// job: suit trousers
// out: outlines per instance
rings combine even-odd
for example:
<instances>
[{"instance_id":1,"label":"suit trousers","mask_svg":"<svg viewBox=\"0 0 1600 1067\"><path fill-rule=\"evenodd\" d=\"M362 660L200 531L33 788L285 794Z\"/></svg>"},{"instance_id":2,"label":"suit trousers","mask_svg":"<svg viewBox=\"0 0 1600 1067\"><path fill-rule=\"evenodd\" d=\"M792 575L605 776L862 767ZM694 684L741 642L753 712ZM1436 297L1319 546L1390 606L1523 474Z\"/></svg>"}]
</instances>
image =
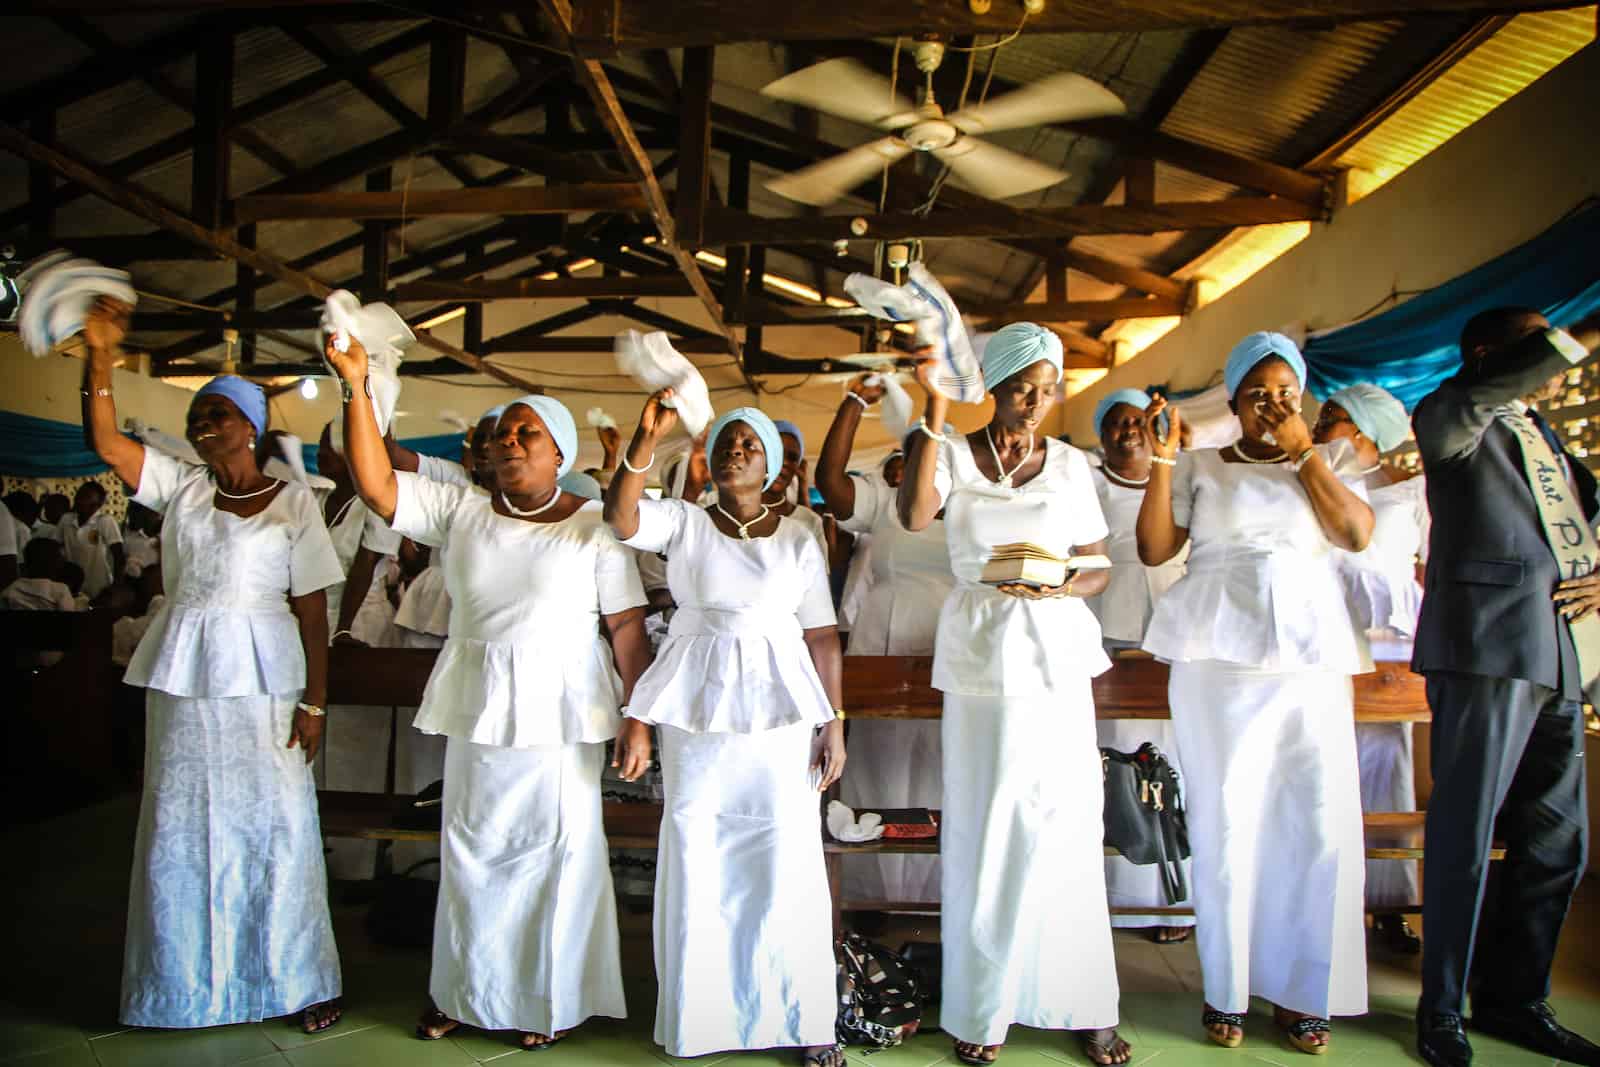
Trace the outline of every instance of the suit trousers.
<instances>
[{"instance_id":1,"label":"suit trousers","mask_svg":"<svg viewBox=\"0 0 1600 1067\"><path fill-rule=\"evenodd\" d=\"M1521 1006L1546 997L1559 934L1586 862L1587 836L1582 702L1528 681L1449 672L1431 672L1426 681L1432 719L1432 768L1434 786L1427 813L1425 836L1421 1013L1464 1013L1469 971L1482 977L1473 992L1474 1002ZM1498 895L1486 908L1483 902L1491 842L1498 829L1506 848Z\"/></svg>"}]
</instances>

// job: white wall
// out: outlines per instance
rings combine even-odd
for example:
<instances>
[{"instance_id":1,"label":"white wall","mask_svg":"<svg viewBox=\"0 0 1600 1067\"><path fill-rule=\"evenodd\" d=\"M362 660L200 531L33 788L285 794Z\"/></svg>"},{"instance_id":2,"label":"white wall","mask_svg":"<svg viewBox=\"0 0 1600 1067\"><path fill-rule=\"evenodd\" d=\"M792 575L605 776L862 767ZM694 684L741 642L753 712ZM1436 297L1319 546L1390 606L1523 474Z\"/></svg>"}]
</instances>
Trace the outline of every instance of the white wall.
<instances>
[{"instance_id":1,"label":"white wall","mask_svg":"<svg viewBox=\"0 0 1600 1067\"><path fill-rule=\"evenodd\" d=\"M1178 391L1210 383L1234 343L1250 332L1304 322L1313 330L1344 324L1375 306L1393 291L1425 289L1447 281L1538 235L1586 198L1600 194L1600 152L1595 143L1595 102L1600 96L1600 45L1591 45L1372 194L1338 213L1330 223L1315 225L1311 236L1224 297L1189 316L1180 327L1066 403L1064 428L1078 443L1098 439L1091 415L1100 396L1113 389L1169 382Z\"/></svg>"}]
</instances>

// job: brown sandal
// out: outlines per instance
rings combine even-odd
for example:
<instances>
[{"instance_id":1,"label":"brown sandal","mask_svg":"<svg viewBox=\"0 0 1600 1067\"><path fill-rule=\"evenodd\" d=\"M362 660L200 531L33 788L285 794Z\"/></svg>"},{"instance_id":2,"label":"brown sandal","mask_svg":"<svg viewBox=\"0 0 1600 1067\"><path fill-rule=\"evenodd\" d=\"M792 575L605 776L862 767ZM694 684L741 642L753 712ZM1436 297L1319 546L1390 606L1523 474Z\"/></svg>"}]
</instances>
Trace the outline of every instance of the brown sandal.
<instances>
[{"instance_id":1,"label":"brown sandal","mask_svg":"<svg viewBox=\"0 0 1600 1067\"><path fill-rule=\"evenodd\" d=\"M1313 1041L1313 1035L1327 1035L1331 1033L1331 1025L1329 1020L1312 1016L1301 1016L1289 1022L1286 1012L1278 1008L1275 1012L1275 1020L1289 1041L1297 1050L1310 1055L1326 1055L1330 1047L1330 1039L1325 1036L1322 1041Z\"/></svg>"},{"instance_id":2,"label":"brown sandal","mask_svg":"<svg viewBox=\"0 0 1600 1067\"><path fill-rule=\"evenodd\" d=\"M460 1022L451 1018L434 1007L422 1016L415 1029L415 1035L419 1040L432 1041L441 1039L460 1027Z\"/></svg>"},{"instance_id":3,"label":"brown sandal","mask_svg":"<svg viewBox=\"0 0 1600 1067\"><path fill-rule=\"evenodd\" d=\"M1114 1027L1105 1029L1082 1032L1078 1035L1084 1055L1093 1063L1102 1067L1117 1067L1130 1061L1132 1048Z\"/></svg>"},{"instance_id":4,"label":"brown sandal","mask_svg":"<svg viewBox=\"0 0 1600 1067\"><path fill-rule=\"evenodd\" d=\"M308 1006L300 1014L300 1028L304 1034L316 1034L328 1029L337 1023L342 1017L342 1006L339 998L333 998L329 1000Z\"/></svg>"},{"instance_id":5,"label":"brown sandal","mask_svg":"<svg viewBox=\"0 0 1600 1067\"><path fill-rule=\"evenodd\" d=\"M1243 1013L1233 1013L1217 1011L1208 1006L1203 1010L1202 1025L1209 1039L1223 1048L1236 1048L1243 1044L1244 1038L1243 1027L1246 1017ZM1221 1027L1228 1028L1220 1035L1213 1027ZM1231 1033L1237 1029L1237 1034Z\"/></svg>"},{"instance_id":6,"label":"brown sandal","mask_svg":"<svg viewBox=\"0 0 1600 1067\"><path fill-rule=\"evenodd\" d=\"M962 1063L982 1067L996 1062L1002 1045L987 1046L958 1040L954 1042L955 1055ZM975 1052L967 1052L962 1049L978 1050Z\"/></svg>"}]
</instances>

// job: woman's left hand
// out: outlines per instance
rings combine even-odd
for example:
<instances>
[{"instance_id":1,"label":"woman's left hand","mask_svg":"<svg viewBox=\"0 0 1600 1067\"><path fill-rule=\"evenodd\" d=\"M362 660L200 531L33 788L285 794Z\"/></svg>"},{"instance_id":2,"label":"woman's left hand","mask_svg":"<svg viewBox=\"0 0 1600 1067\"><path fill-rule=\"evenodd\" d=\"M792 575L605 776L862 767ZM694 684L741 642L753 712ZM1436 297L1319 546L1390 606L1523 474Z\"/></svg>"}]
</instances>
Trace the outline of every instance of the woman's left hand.
<instances>
[{"instance_id":1,"label":"woman's left hand","mask_svg":"<svg viewBox=\"0 0 1600 1067\"><path fill-rule=\"evenodd\" d=\"M1293 460L1312 447L1311 432L1300 411L1298 398L1291 402L1279 399L1269 399L1261 403L1258 410L1260 417L1272 434L1279 448Z\"/></svg>"},{"instance_id":2,"label":"woman's left hand","mask_svg":"<svg viewBox=\"0 0 1600 1067\"><path fill-rule=\"evenodd\" d=\"M368 354L359 341L353 336L349 337L347 350L341 353L336 346L334 335L330 334L324 340L324 356L329 364L343 380L353 386L361 386L367 376L369 363Z\"/></svg>"},{"instance_id":3,"label":"woman's left hand","mask_svg":"<svg viewBox=\"0 0 1600 1067\"><path fill-rule=\"evenodd\" d=\"M624 718L616 737L611 766L619 770L619 777L626 782L636 781L648 770L651 760L651 742L649 728L646 723L638 719Z\"/></svg>"},{"instance_id":4,"label":"woman's left hand","mask_svg":"<svg viewBox=\"0 0 1600 1067\"><path fill-rule=\"evenodd\" d=\"M1034 586L1022 583L1001 584L995 587L1002 593L1023 599L1036 600L1062 598L1074 595L1071 591L1072 580L1069 576L1068 582L1058 586Z\"/></svg>"},{"instance_id":5,"label":"woman's left hand","mask_svg":"<svg viewBox=\"0 0 1600 1067\"><path fill-rule=\"evenodd\" d=\"M810 771L817 779L819 792L824 791L838 781L842 774L846 759L843 721L836 719L823 727L813 742Z\"/></svg>"},{"instance_id":6,"label":"woman's left hand","mask_svg":"<svg viewBox=\"0 0 1600 1067\"><path fill-rule=\"evenodd\" d=\"M314 716L296 707L290 736L286 747L292 749L298 744L304 750L306 764L312 763L321 745L325 726L325 716Z\"/></svg>"}]
</instances>

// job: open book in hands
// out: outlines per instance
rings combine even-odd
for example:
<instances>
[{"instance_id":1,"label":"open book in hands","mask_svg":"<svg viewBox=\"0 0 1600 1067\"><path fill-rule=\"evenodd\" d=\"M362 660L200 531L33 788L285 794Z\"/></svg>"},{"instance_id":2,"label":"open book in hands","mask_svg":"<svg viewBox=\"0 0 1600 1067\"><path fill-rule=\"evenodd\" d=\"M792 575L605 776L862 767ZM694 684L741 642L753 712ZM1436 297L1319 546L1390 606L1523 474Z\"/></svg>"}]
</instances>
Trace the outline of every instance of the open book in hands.
<instances>
[{"instance_id":1,"label":"open book in hands","mask_svg":"<svg viewBox=\"0 0 1600 1067\"><path fill-rule=\"evenodd\" d=\"M1113 565L1107 556L1100 554L1060 557L1035 544L1021 542L996 546L982 572L980 580L987 585L1021 584L1039 587L1057 587L1063 585L1072 573L1085 570L1108 569Z\"/></svg>"}]
</instances>

